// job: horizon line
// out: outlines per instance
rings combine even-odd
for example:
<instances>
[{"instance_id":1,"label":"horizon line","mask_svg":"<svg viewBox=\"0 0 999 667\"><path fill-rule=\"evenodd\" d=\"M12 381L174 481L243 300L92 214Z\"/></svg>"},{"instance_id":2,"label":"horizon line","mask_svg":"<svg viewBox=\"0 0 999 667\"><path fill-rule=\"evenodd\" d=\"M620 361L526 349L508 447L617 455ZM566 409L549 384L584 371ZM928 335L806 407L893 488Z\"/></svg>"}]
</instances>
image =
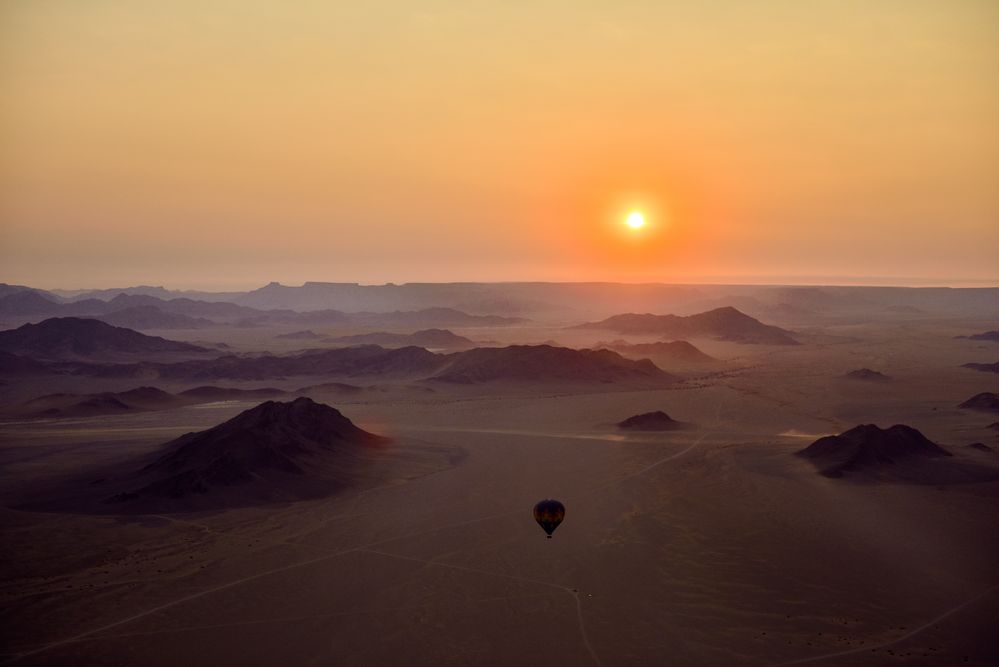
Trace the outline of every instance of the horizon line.
<instances>
[{"instance_id":1,"label":"horizon line","mask_svg":"<svg viewBox=\"0 0 999 667\"><path fill-rule=\"evenodd\" d=\"M424 280L372 282L337 280L307 280L300 283L284 283L277 280L260 283L168 286L171 283L155 284L142 282L121 286L111 283L106 286L74 287L42 287L25 282L21 286L53 292L84 292L149 288L180 292L249 292L273 285L289 288L301 288L307 285L348 285L360 287L379 287L425 285L524 285L535 284L558 285L684 286L743 287L831 287L921 289L978 289L999 288L999 278L989 279L966 278L945 280L907 277L845 276L765 276L747 277L725 276L705 276L697 279L668 281L654 280L627 281L617 280Z\"/></svg>"}]
</instances>

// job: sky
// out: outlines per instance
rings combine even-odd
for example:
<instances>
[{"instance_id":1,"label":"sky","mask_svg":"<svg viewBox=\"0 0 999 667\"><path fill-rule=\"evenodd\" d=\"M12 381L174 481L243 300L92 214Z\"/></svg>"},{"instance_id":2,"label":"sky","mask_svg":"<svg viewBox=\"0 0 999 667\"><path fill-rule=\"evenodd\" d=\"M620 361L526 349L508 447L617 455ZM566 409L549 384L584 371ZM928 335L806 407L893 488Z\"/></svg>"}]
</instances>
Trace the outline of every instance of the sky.
<instances>
[{"instance_id":1,"label":"sky","mask_svg":"<svg viewBox=\"0 0 999 667\"><path fill-rule=\"evenodd\" d=\"M989 0L603 1L289 2L249 0L0 0L0 281L55 289L155 284L178 288L241 289L268 283L454 281L786 282L902 284L999 284L999 3ZM631 211L641 211L647 224L637 230L623 224Z\"/></svg>"}]
</instances>

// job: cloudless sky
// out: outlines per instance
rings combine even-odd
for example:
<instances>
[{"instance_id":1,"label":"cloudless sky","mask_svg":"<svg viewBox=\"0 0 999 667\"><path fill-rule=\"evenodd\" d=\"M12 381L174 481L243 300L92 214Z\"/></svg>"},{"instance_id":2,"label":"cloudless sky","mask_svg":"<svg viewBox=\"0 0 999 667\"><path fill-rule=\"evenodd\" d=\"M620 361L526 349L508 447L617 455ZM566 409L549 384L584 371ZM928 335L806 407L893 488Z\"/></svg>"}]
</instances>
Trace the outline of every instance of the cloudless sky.
<instances>
[{"instance_id":1,"label":"cloudless sky","mask_svg":"<svg viewBox=\"0 0 999 667\"><path fill-rule=\"evenodd\" d=\"M490 2L290 2L242 0L7 0L0 13L0 281L64 288L152 283L178 287L244 288L268 282L516 280L891 282L919 284L999 283L999 3L989 0ZM636 231L622 224L631 209L643 210L648 224Z\"/></svg>"}]
</instances>

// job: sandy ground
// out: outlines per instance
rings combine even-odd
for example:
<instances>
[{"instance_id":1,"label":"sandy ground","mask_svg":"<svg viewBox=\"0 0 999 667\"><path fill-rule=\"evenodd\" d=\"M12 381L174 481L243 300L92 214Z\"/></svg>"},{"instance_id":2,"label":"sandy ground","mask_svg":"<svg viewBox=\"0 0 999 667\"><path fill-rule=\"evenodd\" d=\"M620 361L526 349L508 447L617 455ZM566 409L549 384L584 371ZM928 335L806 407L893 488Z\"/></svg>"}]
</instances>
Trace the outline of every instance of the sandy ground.
<instances>
[{"instance_id":1,"label":"sandy ground","mask_svg":"<svg viewBox=\"0 0 999 667\"><path fill-rule=\"evenodd\" d=\"M0 472L3 581L0 591L4 660L22 665L308 665L512 665L896 665L999 665L994 619L999 617L999 483L952 485L863 484L823 478L793 453L819 436L867 422L913 425L963 459L999 467L999 455L965 448L974 441L999 448L999 434L984 427L999 417L955 408L973 393L998 390L996 376L959 368L966 361L992 361L999 345L951 338L990 327L984 322L933 322L888 326L858 324L802 333L807 344L789 349L695 341L704 351L725 361L713 367L679 369L686 381L665 391L587 393L500 386L471 395L399 393L330 402L359 425L382 434L465 448L467 458L444 472L310 502L196 514L99 517L11 510L23 495L59 475L146 453L180 434L219 423L253 404L214 404L132 416L0 424ZM695 426L684 431L623 437L608 424L657 408ZM555 339L579 345L617 335L496 329L471 337L509 342ZM557 497L567 508L566 521L549 541L530 516L534 502ZM885 372L895 381L872 385L838 377L861 366ZM7 397L34 389L6 387ZM309 384L294 377L276 386Z\"/></svg>"}]
</instances>

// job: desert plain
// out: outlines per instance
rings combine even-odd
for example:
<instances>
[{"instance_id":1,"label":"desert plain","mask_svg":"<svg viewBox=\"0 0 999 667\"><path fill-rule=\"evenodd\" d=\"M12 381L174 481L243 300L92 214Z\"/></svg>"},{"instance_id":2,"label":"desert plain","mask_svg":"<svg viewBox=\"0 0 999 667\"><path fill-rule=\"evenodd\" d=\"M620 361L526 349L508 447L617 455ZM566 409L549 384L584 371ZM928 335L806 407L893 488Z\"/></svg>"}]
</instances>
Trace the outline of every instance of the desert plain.
<instances>
[{"instance_id":1,"label":"desert plain","mask_svg":"<svg viewBox=\"0 0 999 667\"><path fill-rule=\"evenodd\" d=\"M971 396L999 389L995 373L962 366L995 361L999 342L961 338L996 328L999 300L990 307L914 308L893 313L871 305L827 316L761 310L759 319L791 333L798 345L777 345L685 336L710 362L643 355L671 377L660 386L544 377L545 369L478 381L429 381L394 371L236 379L56 372L3 376L0 401L9 414L0 424L0 527L2 531L2 660L18 665L443 665L999 665L999 430L999 413L958 407ZM332 406L361 429L391 439L368 454L362 474L315 498L237 502L207 509L166 501L152 509L123 502L91 505L83 480L159 455L165 442L221 424L264 402L254 396L92 416L17 416L17 407L43 394L121 392L148 385L175 394L200 385L288 391L272 400L292 400L302 387L316 404ZM863 424L911 426L952 455L944 459L887 462L829 477L797 453L819 439ZM498 325L447 327L453 333L498 349L518 343L581 350L620 340L619 345L651 343L662 337L578 327L616 313L602 301L599 307ZM306 329L329 338L385 329L364 326L263 324L141 330L174 341L224 343L232 355L286 355L331 344L280 336ZM558 498L566 507L565 521L549 540L535 523L530 510L542 498ZM660 431L620 429L622 419L661 410L682 426ZM666 301L650 303L648 312L682 312ZM42 319L7 317L7 329ZM847 376L858 369L874 370L881 378Z\"/></svg>"}]
</instances>

